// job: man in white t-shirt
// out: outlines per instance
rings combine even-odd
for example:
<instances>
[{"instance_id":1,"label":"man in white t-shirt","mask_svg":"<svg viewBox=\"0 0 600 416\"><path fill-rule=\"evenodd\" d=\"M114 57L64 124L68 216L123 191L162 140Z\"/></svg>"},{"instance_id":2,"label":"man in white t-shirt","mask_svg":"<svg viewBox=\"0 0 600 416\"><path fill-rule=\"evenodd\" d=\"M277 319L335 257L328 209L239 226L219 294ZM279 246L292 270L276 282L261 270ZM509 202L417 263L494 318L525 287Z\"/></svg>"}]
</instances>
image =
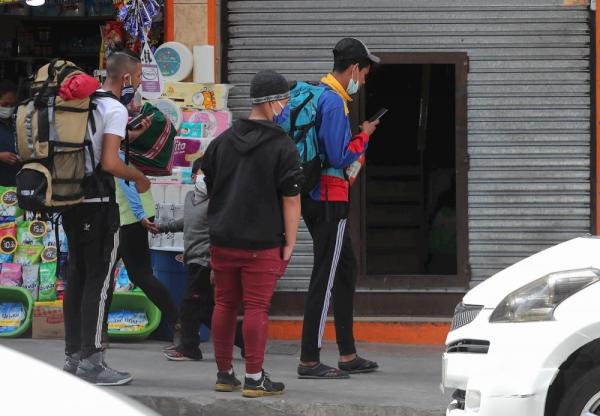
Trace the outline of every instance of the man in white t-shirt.
<instances>
[{"instance_id":1,"label":"man in white t-shirt","mask_svg":"<svg viewBox=\"0 0 600 416\"><path fill-rule=\"evenodd\" d=\"M107 79L93 100L95 107L94 112L95 132L90 131L93 152L89 152L86 161L86 179L84 183L84 203L63 213L63 223L69 244L69 262L64 303L66 358L64 370L97 385L121 385L129 383L132 379L130 374L117 371L107 366L101 348L101 335L108 289L118 249L119 211L115 198L114 176L133 182L139 192L146 192L150 186L149 181L140 171L127 167L119 157L120 142L125 138L128 120L128 113L125 107L131 100L140 83L141 75L141 63L138 57L128 51L114 52L107 60Z\"/></svg>"}]
</instances>

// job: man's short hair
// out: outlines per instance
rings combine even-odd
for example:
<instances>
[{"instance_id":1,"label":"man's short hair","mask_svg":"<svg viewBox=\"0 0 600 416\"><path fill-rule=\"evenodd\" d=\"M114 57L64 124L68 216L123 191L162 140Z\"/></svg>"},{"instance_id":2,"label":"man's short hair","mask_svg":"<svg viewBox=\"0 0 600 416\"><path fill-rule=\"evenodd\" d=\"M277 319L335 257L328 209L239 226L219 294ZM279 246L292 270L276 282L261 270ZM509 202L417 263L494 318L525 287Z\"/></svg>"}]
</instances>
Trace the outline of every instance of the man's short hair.
<instances>
[{"instance_id":1,"label":"man's short hair","mask_svg":"<svg viewBox=\"0 0 600 416\"><path fill-rule=\"evenodd\" d=\"M197 174L201 168L202 161L202 157L200 157L194 161L192 165L192 174Z\"/></svg>"},{"instance_id":2,"label":"man's short hair","mask_svg":"<svg viewBox=\"0 0 600 416\"><path fill-rule=\"evenodd\" d=\"M372 65L373 64L367 56L362 58L350 59L340 59L334 58L334 65L333 70L336 72L343 72L351 66L357 64L359 65L359 69L363 69Z\"/></svg>"},{"instance_id":3,"label":"man's short hair","mask_svg":"<svg viewBox=\"0 0 600 416\"><path fill-rule=\"evenodd\" d=\"M135 71L137 67L141 62L140 58L131 51L126 49L114 51L107 59L106 64L107 76L111 79L118 79L124 74L131 73Z\"/></svg>"},{"instance_id":4,"label":"man's short hair","mask_svg":"<svg viewBox=\"0 0 600 416\"><path fill-rule=\"evenodd\" d=\"M8 93L12 93L16 94L17 90L17 87L12 81L8 80L1 80L0 83L0 97Z\"/></svg>"}]
</instances>

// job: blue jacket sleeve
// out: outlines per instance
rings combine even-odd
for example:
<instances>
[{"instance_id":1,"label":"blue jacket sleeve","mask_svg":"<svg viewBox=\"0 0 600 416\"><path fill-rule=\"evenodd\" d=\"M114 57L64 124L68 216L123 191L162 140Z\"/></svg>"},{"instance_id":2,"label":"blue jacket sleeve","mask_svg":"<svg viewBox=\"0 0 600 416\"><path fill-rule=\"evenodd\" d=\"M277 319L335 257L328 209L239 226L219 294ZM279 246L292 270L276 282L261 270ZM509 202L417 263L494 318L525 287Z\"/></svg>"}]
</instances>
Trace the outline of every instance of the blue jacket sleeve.
<instances>
[{"instance_id":1,"label":"blue jacket sleeve","mask_svg":"<svg viewBox=\"0 0 600 416\"><path fill-rule=\"evenodd\" d=\"M349 120L345 113L343 102L339 96L331 97L324 93L319 106L319 112L317 120L317 128L319 140L330 167L338 169L342 169L348 166L358 159L363 154L365 149L361 152L355 152L350 145L352 138Z\"/></svg>"},{"instance_id":2,"label":"blue jacket sleeve","mask_svg":"<svg viewBox=\"0 0 600 416\"><path fill-rule=\"evenodd\" d=\"M130 181L128 186L125 180L116 177L119 186L125 195L129 203L131 210L138 221L142 221L146 216L139 194L135 187L135 183ZM124 162L125 156L123 152L120 152L120 157Z\"/></svg>"}]
</instances>

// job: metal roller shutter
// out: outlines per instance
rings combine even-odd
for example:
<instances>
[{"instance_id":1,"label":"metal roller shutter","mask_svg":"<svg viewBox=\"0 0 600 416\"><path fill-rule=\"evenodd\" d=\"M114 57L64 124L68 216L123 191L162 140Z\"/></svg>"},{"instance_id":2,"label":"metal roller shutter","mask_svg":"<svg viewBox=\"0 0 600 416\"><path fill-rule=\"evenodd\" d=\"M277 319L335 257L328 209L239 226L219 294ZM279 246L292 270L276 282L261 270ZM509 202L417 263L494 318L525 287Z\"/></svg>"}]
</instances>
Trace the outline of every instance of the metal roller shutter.
<instances>
[{"instance_id":1,"label":"metal roller shutter","mask_svg":"<svg viewBox=\"0 0 600 416\"><path fill-rule=\"evenodd\" d=\"M466 51L471 61L468 80L469 222L469 252L473 283L483 280L502 268L534 252L564 240L590 231L590 25L589 6L564 6L574 2L559 0L308 0L229 0L227 4L228 41L226 46L228 82L238 86L232 92L229 105L237 116L246 112L249 81L256 71L267 68L278 70L290 79L316 80L332 68L331 48L343 36L360 37L375 52ZM303 232L298 257L281 285L291 288L305 288L310 269L310 237Z\"/></svg>"}]
</instances>

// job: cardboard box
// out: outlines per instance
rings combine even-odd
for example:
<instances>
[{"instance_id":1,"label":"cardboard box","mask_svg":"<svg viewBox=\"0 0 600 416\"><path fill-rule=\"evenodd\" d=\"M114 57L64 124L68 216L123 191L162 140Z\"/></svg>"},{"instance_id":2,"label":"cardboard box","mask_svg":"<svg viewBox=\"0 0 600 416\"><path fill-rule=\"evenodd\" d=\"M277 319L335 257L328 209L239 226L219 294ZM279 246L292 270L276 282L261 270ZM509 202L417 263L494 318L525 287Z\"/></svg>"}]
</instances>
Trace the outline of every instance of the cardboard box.
<instances>
[{"instance_id":1,"label":"cardboard box","mask_svg":"<svg viewBox=\"0 0 600 416\"><path fill-rule=\"evenodd\" d=\"M32 339L64 339L64 326L63 303L61 299L60 301L46 302L36 302L33 309L32 332Z\"/></svg>"}]
</instances>

